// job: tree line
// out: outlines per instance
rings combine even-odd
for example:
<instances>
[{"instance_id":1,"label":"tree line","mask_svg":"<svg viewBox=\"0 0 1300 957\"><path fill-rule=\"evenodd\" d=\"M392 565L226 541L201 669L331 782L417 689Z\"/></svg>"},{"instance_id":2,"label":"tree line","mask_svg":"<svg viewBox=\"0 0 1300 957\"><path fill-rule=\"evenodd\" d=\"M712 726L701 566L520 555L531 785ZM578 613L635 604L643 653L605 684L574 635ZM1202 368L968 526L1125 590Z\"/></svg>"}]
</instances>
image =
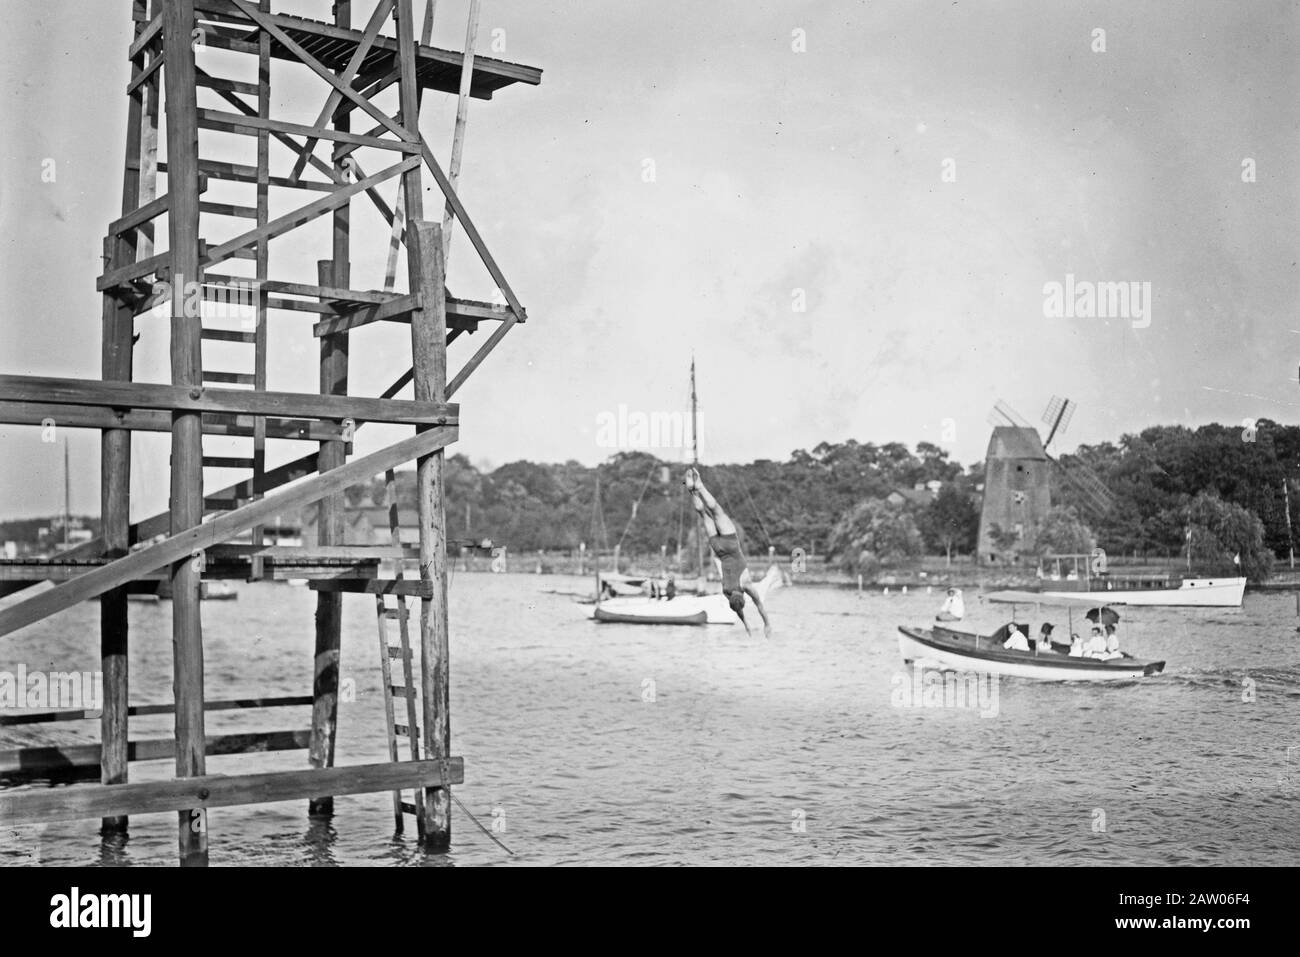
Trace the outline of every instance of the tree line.
<instances>
[{"instance_id":1,"label":"tree line","mask_svg":"<svg viewBox=\"0 0 1300 957\"><path fill-rule=\"evenodd\" d=\"M488 538L515 551L593 549L608 553L618 544L624 554L691 553L696 547L696 518L682 484L684 466L644 452L620 452L594 468L572 461L561 464L511 463L483 472L462 455L449 456L445 472L449 540L474 543ZM950 547L958 552L972 548L979 509L970 499L982 474L982 464L969 471L949 460L947 451L922 441L913 452L899 442L879 445L849 441L794 452L786 463L765 460L739 465L704 466L701 470L706 484L739 526L745 549L762 555L770 546L787 558L796 547L814 555L828 552L837 522L860 502L924 483L940 483L942 500L958 494L964 504L963 527L956 533L927 524L928 541L938 552ZM384 482L377 478L371 485L348 490L352 505L384 503ZM414 473L398 473L398 504L409 509L415 506Z\"/></svg>"},{"instance_id":2,"label":"tree line","mask_svg":"<svg viewBox=\"0 0 1300 957\"><path fill-rule=\"evenodd\" d=\"M1239 566L1254 579L1266 578L1275 559L1288 557L1292 544L1288 499L1300 491L1300 428L1260 419L1251 429L1213 424L1198 427L1156 426L1061 456L1052 472L1053 508L1042 524L1038 552L1086 552L1099 545L1110 554L1165 559L1186 555L1189 542L1197 567ZM747 550L760 555L770 546L786 557L796 548L833 557L850 570L867 570L924 554L969 555L976 545L983 461L964 466L935 444L865 443L849 440L794 451L787 460L705 466L703 478L739 526ZM593 468L571 461L556 466L517 461L483 473L459 454L448 459L447 492L450 537L471 539L489 537L516 550L622 547L624 555L695 549L695 522L681 483L682 465L642 452L622 452ZM1085 465L1111 494L1110 508L1099 512L1065 473ZM937 496L890 504L891 492L913 490L919 484L937 488Z\"/></svg>"},{"instance_id":3,"label":"tree line","mask_svg":"<svg viewBox=\"0 0 1300 957\"><path fill-rule=\"evenodd\" d=\"M1052 509L1040 528L1038 551L1085 552L1098 545L1111 554L1163 559L1184 556L1189 545L1198 565L1237 565L1254 579L1266 578L1275 559L1286 559L1292 547L1290 499L1300 492L1300 428L1262 419L1250 426L1155 426L1061 456L1052 474ZM935 444L865 443L849 440L794 451L786 460L704 466L704 480L739 526L746 551L761 556L770 546L787 558L796 549L834 558L849 571L865 571L924 555L968 555L975 549L983 462L962 466ZM515 551L598 549L607 555L617 544L625 555L692 554L696 548L696 521L681 482L684 466L641 451L620 452L597 466L520 461L481 471L462 455L448 456L445 472L449 538L453 543L491 541ZM1067 476L1067 470L1085 466L1110 493L1111 506L1102 512ZM385 501L382 477L347 491L350 505L381 505ZM3 537L27 541L44 519L0 526ZM414 472L399 472L398 502L415 508ZM938 490L934 496L897 496L920 485Z\"/></svg>"}]
</instances>

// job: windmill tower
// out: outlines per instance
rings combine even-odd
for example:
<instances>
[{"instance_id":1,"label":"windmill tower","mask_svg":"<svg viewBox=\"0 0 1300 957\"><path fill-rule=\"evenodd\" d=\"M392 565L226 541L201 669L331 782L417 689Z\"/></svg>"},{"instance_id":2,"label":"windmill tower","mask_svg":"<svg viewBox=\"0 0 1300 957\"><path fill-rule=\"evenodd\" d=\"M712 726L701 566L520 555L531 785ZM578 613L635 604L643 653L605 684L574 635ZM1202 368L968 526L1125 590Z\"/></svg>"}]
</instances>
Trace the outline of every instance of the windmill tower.
<instances>
[{"instance_id":1,"label":"windmill tower","mask_svg":"<svg viewBox=\"0 0 1300 957\"><path fill-rule=\"evenodd\" d=\"M999 400L989 418L993 428L985 460L984 490L977 549L978 561L983 564L994 564L1012 561L1020 554L1033 552L1040 523L1051 506L1049 460L1037 431Z\"/></svg>"},{"instance_id":2,"label":"windmill tower","mask_svg":"<svg viewBox=\"0 0 1300 957\"><path fill-rule=\"evenodd\" d=\"M1037 429L999 399L987 419L993 427L985 461L984 491L976 558L982 564L1001 563L1035 551L1040 525L1052 505L1051 486L1054 475L1070 488L1086 516L1095 521L1105 515L1113 501L1112 495L1094 472L1081 463L1054 458L1047 450L1054 438L1067 428L1077 405L1071 400L1053 396L1044 413L1043 421L1049 428L1046 439L1041 439Z\"/></svg>"}]
</instances>

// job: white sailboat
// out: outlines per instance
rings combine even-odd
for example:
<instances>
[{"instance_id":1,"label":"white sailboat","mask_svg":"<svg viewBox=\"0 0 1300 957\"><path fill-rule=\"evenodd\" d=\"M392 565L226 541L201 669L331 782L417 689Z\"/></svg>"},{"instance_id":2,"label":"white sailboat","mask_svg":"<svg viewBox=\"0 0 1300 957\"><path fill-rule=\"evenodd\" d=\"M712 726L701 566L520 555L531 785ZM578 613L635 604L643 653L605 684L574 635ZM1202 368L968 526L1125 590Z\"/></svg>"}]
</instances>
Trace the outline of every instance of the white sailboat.
<instances>
[{"instance_id":1,"label":"white sailboat","mask_svg":"<svg viewBox=\"0 0 1300 957\"><path fill-rule=\"evenodd\" d=\"M640 597L616 598L598 602L591 608L588 616L597 622L641 624L735 625L739 620L724 595L718 593L706 595L678 595L671 599ZM781 586L783 577L778 567L773 564L756 587L765 604L770 592ZM746 596L747 616L757 613L750 598Z\"/></svg>"}]
</instances>

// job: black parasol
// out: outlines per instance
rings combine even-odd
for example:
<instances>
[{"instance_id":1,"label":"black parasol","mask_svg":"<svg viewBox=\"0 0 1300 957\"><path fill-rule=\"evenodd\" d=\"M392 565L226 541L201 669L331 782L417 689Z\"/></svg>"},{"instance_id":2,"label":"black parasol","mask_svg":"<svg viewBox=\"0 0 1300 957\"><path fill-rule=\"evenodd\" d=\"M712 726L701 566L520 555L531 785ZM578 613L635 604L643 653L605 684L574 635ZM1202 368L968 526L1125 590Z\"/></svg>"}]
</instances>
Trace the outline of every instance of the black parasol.
<instances>
[{"instance_id":1,"label":"black parasol","mask_svg":"<svg viewBox=\"0 0 1300 957\"><path fill-rule=\"evenodd\" d=\"M1091 608L1084 617L1095 624L1108 625L1113 625L1118 623L1120 619L1118 613L1108 606L1104 606L1097 608Z\"/></svg>"}]
</instances>

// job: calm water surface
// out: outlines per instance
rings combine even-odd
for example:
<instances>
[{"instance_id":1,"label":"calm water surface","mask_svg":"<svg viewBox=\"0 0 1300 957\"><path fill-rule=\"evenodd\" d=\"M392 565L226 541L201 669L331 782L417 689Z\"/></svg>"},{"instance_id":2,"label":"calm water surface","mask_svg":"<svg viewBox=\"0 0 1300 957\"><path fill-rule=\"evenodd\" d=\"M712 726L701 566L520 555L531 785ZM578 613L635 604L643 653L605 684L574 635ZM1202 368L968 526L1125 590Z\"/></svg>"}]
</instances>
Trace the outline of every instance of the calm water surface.
<instances>
[{"instance_id":1,"label":"calm water surface","mask_svg":"<svg viewBox=\"0 0 1300 957\"><path fill-rule=\"evenodd\" d=\"M410 836L393 838L388 794L340 797L330 824L309 823L303 802L214 810L209 814L211 864L476 865L529 864L1294 864L1300 851L1300 625L1292 595L1248 595L1243 610L1139 609L1124 614L1124 647L1138 656L1168 660L1163 676L1109 687L1000 680L994 716L969 707L901 707L900 687L913 679L898 655L896 625L931 619L941 597L791 587L773 594L774 640L748 639L741 628L594 625L570 599L543 590L590 587L586 580L520 575L459 574L452 588L452 751L466 759L466 782L455 795L516 853L509 857L455 810L453 853L426 859ZM314 592L290 585L240 585L239 601L204 604L208 696L213 698L310 693ZM175 864L174 815L138 815L125 846L102 847L95 822L0 828L0 864ZM342 677L355 683L356 701L340 708L338 764L386 761L374 607L371 599L350 595L346 601ZM97 668L97 608L92 603L40 623L0 643L0 670ZM132 701L167 702L171 693L170 605L133 605ZM309 708L209 715L208 732L306 728ZM303 751L209 758L209 774L301 768ZM167 736L171 718L133 719L133 737ZM170 762L132 764L132 780L171 777ZM969 621L993 626L1006 612L975 606Z\"/></svg>"}]
</instances>

